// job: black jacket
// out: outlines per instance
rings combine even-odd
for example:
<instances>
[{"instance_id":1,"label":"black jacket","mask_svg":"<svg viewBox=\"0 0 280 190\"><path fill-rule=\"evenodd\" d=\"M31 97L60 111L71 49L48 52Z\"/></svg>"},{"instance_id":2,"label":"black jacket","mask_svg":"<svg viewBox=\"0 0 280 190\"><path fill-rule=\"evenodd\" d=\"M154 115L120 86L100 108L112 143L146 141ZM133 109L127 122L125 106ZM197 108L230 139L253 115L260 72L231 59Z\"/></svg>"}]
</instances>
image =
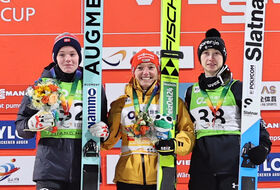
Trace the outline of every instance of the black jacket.
<instances>
[{"instance_id":1,"label":"black jacket","mask_svg":"<svg viewBox=\"0 0 280 190\"><path fill-rule=\"evenodd\" d=\"M52 138L41 138L39 141L37 151L34 168L33 179L34 181L43 180L57 180L67 182L80 182L81 166L81 152L82 154L81 145L81 139ZM36 132L22 131L25 129L29 129L27 125L28 121L34 114L38 112L37 110L33 110L29 108L30 101L28 97L24 96L20 107L16 121L16 128L19 135L20 136L27 139L32 138L36 135ZM53 67L55 68L56 78L64 82L73 82L73 78L74 74L66 74L61 71L58 66L51 62L44 70L41 76L43 78L53 78L49 70ZM102 108L101 120L107 123L107 100L105 94L104 89L102 89ZM78 69L82 70L81 68Z\"/></svg>"},{"instance_id":2,"label":"black jacket","mask_svg":"<svg viewBox=\"0 0 280 190\"><path fill-rule=\"evenodd\" d=\"M240 141L240 135L217 135L213 136L208 136L202 137L196 140L196 144L192 153L190 168L189 173L209 173L214 175L223 174L227 174L238 175L239 163ZM236 81L231 87L230 89L233 93L237 104L241 111L242 95L242 84L240 81ZM260 143L267 147L270 153L271 142L269 139L269 134L265 128L264 122L261 122L260 133ZM185 100L188 110L190 106L192 90L192 86L187 89ZM196 120L191 116L193 122Z\"/></svg>"}]
</instances>

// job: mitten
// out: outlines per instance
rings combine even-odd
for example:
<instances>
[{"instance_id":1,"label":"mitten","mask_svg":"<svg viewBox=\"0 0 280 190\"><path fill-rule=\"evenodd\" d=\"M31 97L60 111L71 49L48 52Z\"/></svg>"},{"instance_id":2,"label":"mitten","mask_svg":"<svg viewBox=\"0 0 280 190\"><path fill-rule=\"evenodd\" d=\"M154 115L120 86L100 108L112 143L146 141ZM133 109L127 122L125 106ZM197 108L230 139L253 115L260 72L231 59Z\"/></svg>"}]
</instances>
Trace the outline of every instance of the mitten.
<instances>
[{"instance_id":1,"label":"mitten","mask_svg":"<svg viewBox=\"0 0 280 190\"><path fill-rule=\"evenodd\" d=\"M269 150L264 145L261 145L254 147L248 150L248 154L249 158L251 161L253 163L257 165L258 165L262 164L265 160L267 156Z\"/></svg>"},{"instance_id":2,"label":"mitten","mask_svg":"<svg viewBox=\"0 0 280 190\"><path fill-rule=\"evenodd\" d=\"M167 140L160 140L155 143L155 148L158 152L159 154L164 155L173 155L175 151L176 147L176 140L174 139L171 139Z\"/></svg>"},{"instance_id":3,"label":"mitten","mask_svg":"<svg viewBox=\"0 0 280 190\"><path fill-rule=\"evenodd\" d=\"M105 122L100 121L100 122L93 125L89 128L89 130L92 135L93 136L101 138L104 141L106 141L109 135L109 131L108 127Z\"/></svg>"},{"instance_id":4,"label":"mitten","mask_svg":"<svg viewBox=\"0 0 280 190\"><path fill-rule=\"evenodd\" d=\"M52 112L43 111L41 110L32 116L28 121L28 131L39 131L46 130L52 132L55 124L55 120L53 115Z\"/></svg>"}]
</instances>

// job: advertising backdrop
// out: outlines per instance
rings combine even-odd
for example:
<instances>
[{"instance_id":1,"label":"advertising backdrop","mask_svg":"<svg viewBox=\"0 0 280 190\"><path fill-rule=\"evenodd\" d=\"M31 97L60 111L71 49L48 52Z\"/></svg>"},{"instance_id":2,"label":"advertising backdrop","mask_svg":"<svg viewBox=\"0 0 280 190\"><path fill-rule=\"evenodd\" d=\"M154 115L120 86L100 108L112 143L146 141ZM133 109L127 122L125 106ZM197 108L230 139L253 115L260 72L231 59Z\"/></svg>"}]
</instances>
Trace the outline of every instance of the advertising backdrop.
<instances>
[{"instance_id":1,"label":"advertising backdrop","mask_svg":"<svg viewBox=\"0 0 280 190\"><path fill-rule=\"evenodd\" d=\"M0 53L1 57L0 82L0 143L0 165L5 164L14 158L18 161L31 157L28 172L20 170L0 181L0 189L11 190L11 189L34 190L35 188L31 181L31 170L32 160L36 153L36 146L39 136L30 143L31 147L22 147L22 145L13 144L15 137L19 142L26 143L17 137L13 123L7 123L15 120L22 96L26 87L33 84L39 77L44 67L52 61L52 49L55 37L60 33L67 32L75 34L83 45L83 14L84 0L77 1L57 0L42 1L34 0L0 0ZM122 93L116 83L127 83L131 76L129 59L136 51L142 48L147 48L159 54L160 46L160 0L104 0L103 69L103 80L108 98L110 102ZM185 59L180 62L180 83L195 83L202 70L202 68L197 57L197 47L205 35L205 31L213 27L219 30L226 44L228 54L227 63L233 73L235 79L242 80L244 32L244 16L246 0L182 0L181 49L185 55ZM260 168L260 179L259 188L273 188L280 187L279 176L280 132L280 84L280 65L278 57L278 44L280 44L280 25L278 20L280 16L280 0L267 0L266 17L264 39L263 88L261 101L262 105L262 116L267 123L273 144L271 156ZM101 189L107 190L115 189L115 185L111 183L112 175L107 175L112 164L106 155L112 155L115 159L119 153L119 148L115 147L110 151L102 152L102 181ZM178 190L187 189L189 160L189 155L178 160ZM15 175L25 175L30 179L24 180ZM3 144L9 141L12 145ZM179 90L184 91L185 85ZM18 162L13 163L17 166Z\"/></svg>"}]
</instances>

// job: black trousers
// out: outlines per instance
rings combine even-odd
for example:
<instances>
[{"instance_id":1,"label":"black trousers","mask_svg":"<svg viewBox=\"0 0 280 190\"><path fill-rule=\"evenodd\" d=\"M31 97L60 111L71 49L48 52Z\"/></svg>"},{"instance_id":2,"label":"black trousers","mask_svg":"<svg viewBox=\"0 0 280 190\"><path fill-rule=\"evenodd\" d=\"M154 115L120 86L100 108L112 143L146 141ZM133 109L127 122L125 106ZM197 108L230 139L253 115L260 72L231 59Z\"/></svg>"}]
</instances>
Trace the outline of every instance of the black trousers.
<instances>
[{"instance_id":1,"label":"black trousers","mask_svg":"<svg viewBox=\"0 0 280 190\"><path fill-rule=\"evenodd\" d=\"M117 190L156 190L156 185L142 185L134 184L130 184L119 182L117 182Z\"/></svg>"},{"instance_id":2,"label":"black trousers","mask_svg":"<svg viewBox=\"0 0 280 190\"><path fill-rule=\"evenodd\" d=\"M189 186L189 190L201 190L205 189L210 190L237 190L238 188L237 183L238 185L238 178L239 177L226 174L220 175L207 174L199 173L201 174L196 173L198 174L191 174L190 177Z\"/></svg>"},{"instance_id":3,"label":"black trousers","mask_svg":"<svg viewBox=\"0 0 280 190\"><path fill-rule=\"evenodd\" d=\"M69 183L67 182L51 180L45 180L43 181L37 181L36 184L36 190L80 190L80 182Z\"/></svg>"}]
</instances>

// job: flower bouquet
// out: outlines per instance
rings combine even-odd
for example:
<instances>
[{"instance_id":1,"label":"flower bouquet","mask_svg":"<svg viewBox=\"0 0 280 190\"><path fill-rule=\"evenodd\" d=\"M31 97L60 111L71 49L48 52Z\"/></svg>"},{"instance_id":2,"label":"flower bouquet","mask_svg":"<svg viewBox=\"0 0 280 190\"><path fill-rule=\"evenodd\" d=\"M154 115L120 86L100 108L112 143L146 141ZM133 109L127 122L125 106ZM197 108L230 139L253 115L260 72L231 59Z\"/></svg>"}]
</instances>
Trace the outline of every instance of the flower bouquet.
<instances>
[{"instance_id":1,"label":"flower bouquet","mask_svg":"<svg viewBox=\"0 0 280 190\"><path fill-rule=\"evenodd\" d=\"M135 137L138 138L142 137L146 137L150 139L151 140L153 140L154 136L154 130L153 123L154 121L147 112L143 112L141 110L136 118L136 120L133 125L130 126L126 128L126 131L131 134Z\"/></svg>"},{"instance_id":2,"label":"flower bouquet","mask_svg":"<svg viewBox=\"0 0 280 190\"><path fill-rule=\"evenodd\" d=\"M30 99L31 101L30 108L38 110L42 112L42 113L47 112L51 112L55 120L55 122L58 121L59 117L58 110L60 103L61 96L63 96L61 89L58 84L56 80L52 79L48 79L44 80L40 79L36 81L34 85L27 88L26 93L26 94ZM53 133L57 131L57 127L55 126L56 125L47 127L41 128L39 128L35 131L40 131L45 130L50 127L52 127L52 131L51 132Z\"/></svg>"}]
</instances>

